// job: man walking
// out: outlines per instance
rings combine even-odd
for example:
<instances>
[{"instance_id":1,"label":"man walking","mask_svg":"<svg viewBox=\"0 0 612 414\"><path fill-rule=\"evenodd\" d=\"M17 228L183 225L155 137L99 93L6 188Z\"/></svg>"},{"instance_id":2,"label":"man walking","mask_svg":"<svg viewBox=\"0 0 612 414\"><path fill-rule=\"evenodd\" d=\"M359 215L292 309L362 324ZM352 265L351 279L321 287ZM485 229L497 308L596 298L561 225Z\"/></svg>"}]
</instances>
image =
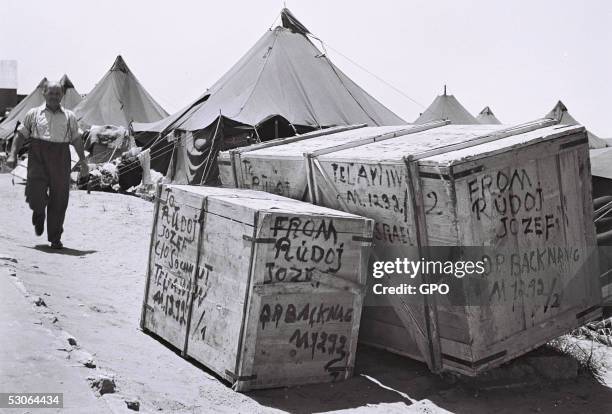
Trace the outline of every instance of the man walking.
<instances>
[{"instance_id":1,"label":"man walking","mask_svg":"<svg viewBox=\"0 0 612 414\"><path fill-rule=\"evenodd\" d=\"M18 152L26 139L30 138L27 178L25 193L27 202L32 210L32 220L36 235L41 236L44 231L45 214L47 221L47 235L53 249L63 249L61 239L65 214L68 204L70 184L71 160L69 145L73 144L80 159L81 175L88 175L88 169L85 159L83 143L75 114L61 106L64 90L58 82L48 82L42 91L46 102L42 106L30 109L16 131L10 155L6 162L11 169L15 166Z\"/></svg>"}]
</instances>

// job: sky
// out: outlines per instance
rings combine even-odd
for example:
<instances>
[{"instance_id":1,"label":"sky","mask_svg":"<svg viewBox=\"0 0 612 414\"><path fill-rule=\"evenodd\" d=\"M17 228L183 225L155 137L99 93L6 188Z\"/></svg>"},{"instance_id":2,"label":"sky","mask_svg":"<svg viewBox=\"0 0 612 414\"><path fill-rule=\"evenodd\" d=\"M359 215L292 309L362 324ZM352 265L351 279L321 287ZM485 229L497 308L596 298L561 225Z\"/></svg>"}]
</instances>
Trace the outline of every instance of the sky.
<instances>
[{"instance_id":1,"label":"sky","mask_svg":"<svg viewBox=\"0 0 612 414\"><path fill-rule=\"evenodd\" d=\"M121 54L142 84L167 111L174 112L192 101L229 69L272 25L284 4L315 35L325 43L327 54L335 64L367 91L408 122L413 122L443 89L443 84L474 115L488 105L503 123L519 123L545 116L560 98L574 117L597 135L612 139L612 2L608 0L311 0L242 0L208 1L106 0L97 2L80 0L0 0L0 59L18 60L18 93L29 94L43 76L57 80L66 72L80 93L87 93L111 66L117 54Z\"/></svg>"}]
</instances>

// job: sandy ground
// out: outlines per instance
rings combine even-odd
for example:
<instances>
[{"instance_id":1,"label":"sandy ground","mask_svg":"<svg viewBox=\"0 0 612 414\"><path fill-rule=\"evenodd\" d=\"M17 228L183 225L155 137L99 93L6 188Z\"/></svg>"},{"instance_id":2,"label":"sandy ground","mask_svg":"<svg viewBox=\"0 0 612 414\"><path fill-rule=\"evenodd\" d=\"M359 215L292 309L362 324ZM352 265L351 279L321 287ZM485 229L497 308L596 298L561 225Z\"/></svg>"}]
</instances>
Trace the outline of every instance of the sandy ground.
<instances>
[{"instance_id":1,"label":"sandy ground","mask_svg":"<svg viewBox=\"0 0 612 414\"><path fill-rule=\"evenodd\" d=\"M0 175L0 269L2 301L1 347L0 392L34 392L43 390L40 378L64 391L66 400L89 405L81 411L74 407L72 413L129 412L124 401L139 401L141 412L198 413L319 412L435 413L440 412L475 413L608 413L612 412L612 371L604 368L600 382L584 375L572 380L556 382L541 381L528 387L491 390L477 390L462 383L450 383L430 374L424 364L365 347L358 349L355 378L342 383L258 391L242 394L232 391L228 386L202 367L198 367L139 330L139 319L144 287L147 254L152 217L152 204L133 197L104 193L72 192L63 239L66 249L59 253L46 248L45 237L35 237L31 224L31 214L24 200L22 184L12 185L10 175ZM89 379L102 375L112 377L116 384L116 393L99 396L89 386ZM92 356L96 368L86 368L79 362L78 353ZM612 361L612 353L601 347L601 359ZM66 337L74 337L76 345L63 350L61 344L66 347ZM32 302L41 297L46 306L36 306Z\"/></svg>"}]
</instances>

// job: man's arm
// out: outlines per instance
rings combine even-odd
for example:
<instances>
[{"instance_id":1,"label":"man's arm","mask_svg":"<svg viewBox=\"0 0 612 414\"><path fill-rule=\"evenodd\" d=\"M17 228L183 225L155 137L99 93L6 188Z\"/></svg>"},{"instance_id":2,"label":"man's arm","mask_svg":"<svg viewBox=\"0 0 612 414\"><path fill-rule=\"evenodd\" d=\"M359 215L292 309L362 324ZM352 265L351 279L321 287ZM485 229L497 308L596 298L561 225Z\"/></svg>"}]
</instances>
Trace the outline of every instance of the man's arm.
<instances>
[{"instance_id":1,"label":"man's arm","mask_svg":"<svg viewBox=\"0 0 612 414\"><path fill-rule=\"evenodd\" d=\"M15 168L17 161L17 156L19 151L23 145L26 139L30 138L30 134L32 125L33 118L36 114L36 107L28 111L24 118L23 122L19 123L18 127L17 127L13 137L13 141L9 157L7 159L7 166L10 168Z\"/></svg>"},{"instance_id":2,"label":"man's arm","mask_svg":"<svg viewBox=\"0 0 612 414\"><path fill-rule=\"evenodd\" d=\"M80 133L78 138L73 140L72 144L79 157L80 162L82 163L86 163L86 159L83 141L82 140L80 135Z\"/></svg>"},{"instance_id":3,"label":"man's arm","mask_svg":"<svg viewBox=\"0 0 612 414\"><path fill-rule=\"evenodd\" d=\"M71 134L72 138L71 143L75 149L79 158L79 162L81 167L80 170L81 177L85 177L89 174L89 170L85 154L84 145L82 137L82 132L78 126L76 118L72 116L69 121L70 122Z\"/></svg>"},{"instance_id":4,"label":"man's arm","mask_svg":"<svg viewBox=\"0 0 612 414\"><path fill-rule=\"evenodd\" d=\"M7 166L10 168L15 168L16 165L17 155L23 144L26 139L20 131L16 131L14 134L13 140L10 153L7 159Z\"/></svg>"}]
</instances>

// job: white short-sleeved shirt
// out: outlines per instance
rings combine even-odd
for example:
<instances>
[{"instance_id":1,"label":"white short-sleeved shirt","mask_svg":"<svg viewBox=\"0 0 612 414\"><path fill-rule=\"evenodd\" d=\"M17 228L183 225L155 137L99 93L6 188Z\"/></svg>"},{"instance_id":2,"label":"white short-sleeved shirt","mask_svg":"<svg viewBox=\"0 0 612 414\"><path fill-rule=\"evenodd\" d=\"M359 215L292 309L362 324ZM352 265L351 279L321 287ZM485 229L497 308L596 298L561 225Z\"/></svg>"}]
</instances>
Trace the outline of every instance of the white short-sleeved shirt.
<instances>
[{"instance_id":1,"label":"white short-sleeved shirt","mask_svg":"<svg viewBox=\"0 0 612 414\"><path fill-rule=\"evenodd\" d=\"M37 139L50 142L63 143L70 143L81 137L81 133L78 126L77 118L73 112L61 107L55 112L46 107L46 103L41 106L34 108L28 111L23 121L16 130L26 138Z\"/></svg>"}]
</instances>

